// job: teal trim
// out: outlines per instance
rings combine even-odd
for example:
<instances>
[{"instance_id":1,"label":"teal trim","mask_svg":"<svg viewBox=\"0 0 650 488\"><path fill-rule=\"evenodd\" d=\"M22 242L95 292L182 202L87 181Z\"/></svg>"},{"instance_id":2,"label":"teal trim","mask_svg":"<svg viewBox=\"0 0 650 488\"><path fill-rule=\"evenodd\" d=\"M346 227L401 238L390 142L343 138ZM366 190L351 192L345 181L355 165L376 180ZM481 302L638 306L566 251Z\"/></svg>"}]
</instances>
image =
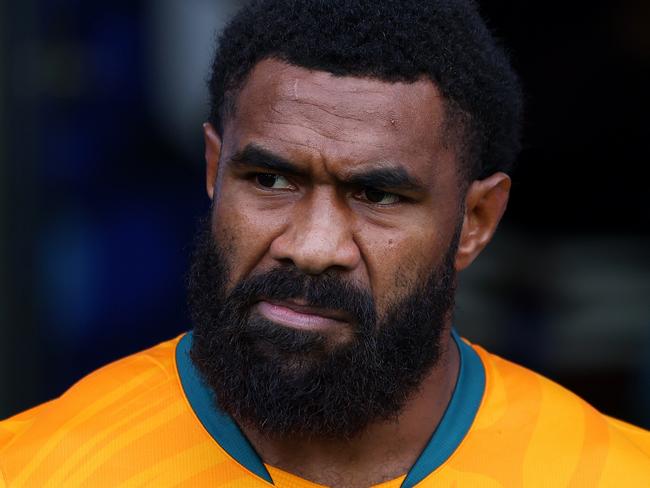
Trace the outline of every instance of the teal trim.
<instances>
[{"instance_id":1,"label":"teal trim","mask_svg":"<svg viewBox=\"0 0 650 488\"><path fill-rule=\"evenodd\" d=\"M230 416L218 409L211 391L208 386L204 383L189 356L192 340L192 331L183 336L176 348L176 359L178 371L183 389L190 404L203 426L219 445L240 464L259 477L272 485L273 481L262 461L242 432Z\"/></svg>"},{"instance_id":2,"label":"teal trim","mask_svg":"<svg viewBox=\"0 0 650 488\"><path fill-rule=\"evenodd\" d=\"M467 434L479 408L485 388L485 373L482 362L477 354L471 347L461 340L456 331L452 331L452 336L459 351L459 372L455 388L448 406L439 424L427 445L407 475L401 487L412 488L443 464L455 451ZM274 484L271 477L259 456L231 417L217 408L210 389L204 383L189 356L193 334L189 332L180 341L176 349L176 356L178 371L185 394L192 408L203 425L216 442L240 464L256 475L269 483Z\"/></svg>"},{"instance_id":3,"label":"teal trim","mask_svg":"<svg viewBox=\"0 0 650 488\"><path fill-rule=\"evenodd\" d=\"M454 329L452 335L458 349L460 362L458 377L452 397L440 422L429 442L407 475L401 486L403 488L411 488L424 479L446 461L458 447L471 427L481 402L485 387L485 373L483 365L477 353L467 344L461 340Z\"/></svg>"}]
</instances>

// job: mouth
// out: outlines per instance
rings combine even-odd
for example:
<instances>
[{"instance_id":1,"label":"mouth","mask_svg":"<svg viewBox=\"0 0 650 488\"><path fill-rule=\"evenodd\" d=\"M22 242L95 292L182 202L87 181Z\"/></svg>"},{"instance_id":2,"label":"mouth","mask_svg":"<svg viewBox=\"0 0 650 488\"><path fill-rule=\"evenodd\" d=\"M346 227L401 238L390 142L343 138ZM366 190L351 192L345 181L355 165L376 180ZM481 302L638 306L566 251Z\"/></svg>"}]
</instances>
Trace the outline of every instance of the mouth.
<instances>
[{"instance_id":1,"label":"mouth","mask_svg":"<svg viewBox=\"0 0 650 488\"><path fill-rule=\"evenodd\" d=\"M310 306L303 301L290 299L288 300L274 300L262 299L254 305L253 310L268 320L285 326L303 330L320 331L347 325L351 323L351 319L349 315L339 310L334 310Z\"/></svg>"}]
</instances>

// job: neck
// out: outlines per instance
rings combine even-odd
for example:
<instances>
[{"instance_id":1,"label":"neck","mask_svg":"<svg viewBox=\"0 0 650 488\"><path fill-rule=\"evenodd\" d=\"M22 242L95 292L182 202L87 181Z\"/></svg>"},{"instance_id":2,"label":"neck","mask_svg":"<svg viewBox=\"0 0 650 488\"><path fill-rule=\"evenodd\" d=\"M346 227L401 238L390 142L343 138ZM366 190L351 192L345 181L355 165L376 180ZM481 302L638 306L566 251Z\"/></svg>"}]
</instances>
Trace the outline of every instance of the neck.
<instances>
[{"instance_id":1,"label":"neck","mask_svg":"<svg viewBox=\"0 0 650 488\"><path fill-rule=\"evenodd\" d=\"M362 433L351 439L342 440L320 439L316 437L301 438L263 435L251 427L241 426L244 432L264 462L313 482L334 487L365 487L402 476L407 473L427 444L440 421L452 396L459 370L459 353L451 334L447 333L444 337L439 361L426 377L394 421L372 423Z\"/></svg>"}]
</instances>

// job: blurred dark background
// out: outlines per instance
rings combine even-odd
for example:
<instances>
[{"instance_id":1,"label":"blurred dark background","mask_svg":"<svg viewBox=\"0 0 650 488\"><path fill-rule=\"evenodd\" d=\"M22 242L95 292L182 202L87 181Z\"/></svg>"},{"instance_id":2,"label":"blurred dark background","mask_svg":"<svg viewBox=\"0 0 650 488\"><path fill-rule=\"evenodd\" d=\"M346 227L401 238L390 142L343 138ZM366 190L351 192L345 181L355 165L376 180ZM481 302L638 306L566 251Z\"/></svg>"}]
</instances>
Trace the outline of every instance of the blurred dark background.
<instances>
[{"instance_id":1,"label":"blurred dark background","mask_svg":"<svg viewBox=\"0 0 650 488\"><path fill-rule=\"evenodd\" d=\"M179 334L190 327L185 305L183 278L196 221L209 210L204 190L201 124L207 112L206 79L216 31L237 8L236 0L101 0L18 0L0 2L0 419L58 395L79 378L107 362ZM604 412L650 428L650 194L645 170L650 160L650 3L644 0L558 1L482 1L488 22L510 50L527 92L526 140L507 215L493 243L475 265L462 275L456 325L462 334L495 352L539 371L580 394Z\"/></svg>"}]
</instances>

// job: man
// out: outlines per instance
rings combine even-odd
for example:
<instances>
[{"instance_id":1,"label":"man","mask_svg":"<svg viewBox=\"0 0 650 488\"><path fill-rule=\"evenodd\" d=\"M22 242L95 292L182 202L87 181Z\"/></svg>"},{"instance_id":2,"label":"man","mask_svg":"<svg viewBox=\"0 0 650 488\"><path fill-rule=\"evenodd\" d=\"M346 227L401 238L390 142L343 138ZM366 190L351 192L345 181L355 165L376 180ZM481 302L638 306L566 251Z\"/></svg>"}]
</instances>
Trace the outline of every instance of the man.
<instances>
[{"instance_id":1,"label":"man","mask_svg":"<svg viewBox=\"0 0 650 488\"><path fill-rule=\"evenodd\" d=\"M194 331L93 372L57 399L0 423L0 469L6 486L316 486L358 487L463 486L650 486L650 433L605 416L554 383L459 339L451 326L457 272L468 267L490 240L505 209L510 187L509 171L518 151L521 99L517 78L469 0L260 0L241 11L222 34L212 70L210 123L204 124L207 192L214 205L198 240L188 281Z\"/></svg>"}]
</instances>

